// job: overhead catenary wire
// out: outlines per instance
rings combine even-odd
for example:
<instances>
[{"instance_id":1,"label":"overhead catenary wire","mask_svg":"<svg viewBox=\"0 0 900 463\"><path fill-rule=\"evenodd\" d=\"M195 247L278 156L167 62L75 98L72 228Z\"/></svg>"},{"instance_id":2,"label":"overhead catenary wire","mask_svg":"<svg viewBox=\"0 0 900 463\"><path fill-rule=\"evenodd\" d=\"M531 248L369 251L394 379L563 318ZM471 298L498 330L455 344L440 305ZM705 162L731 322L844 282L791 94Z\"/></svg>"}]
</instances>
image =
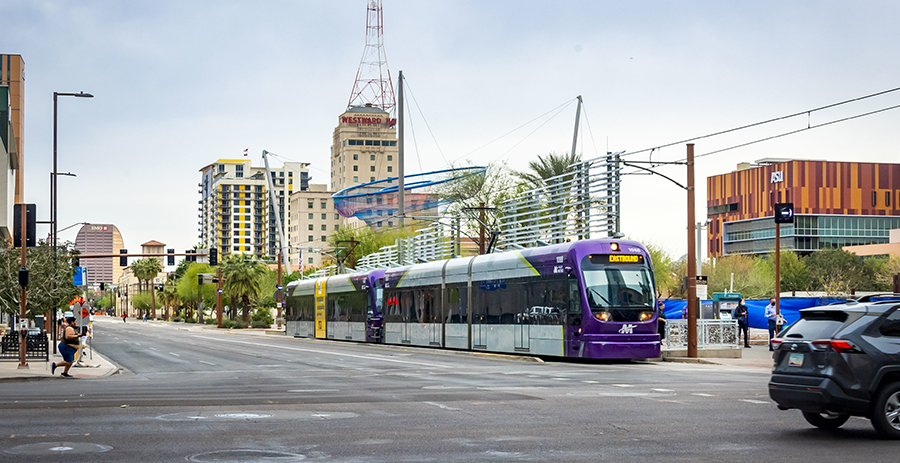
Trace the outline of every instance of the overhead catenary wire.
<instances>
[{"instance_id":1,"label":"overhead catenary wire","mask_svg":"<svg viewBox=\"0 0 900 463\"><path fill-rule=\"evenodd\" d=\"M759 126L803 115L810 117L811 113L879 96L898 91L900 87L896 87L890 89L834 103L811 109L805 110L787 115L724 130L705 135L694 137L649 148L624 153L622 157L628 156L679 145L694 141L717 136ZM896 107L890 107L864 114L824 124L820 124L815 126L808 126L805 130L848 120L889 110ZM716 151L716 153L735 148L747 145L740 145L738 146ZM700 156L704 156L715 153L706 153ZM783 137L792 133L781 134ZM799 130L791 133L803 131ZM779 136L769 138L778 138ZM766 140L764 139L757 142Z\"/></svg>"}]
</instances>

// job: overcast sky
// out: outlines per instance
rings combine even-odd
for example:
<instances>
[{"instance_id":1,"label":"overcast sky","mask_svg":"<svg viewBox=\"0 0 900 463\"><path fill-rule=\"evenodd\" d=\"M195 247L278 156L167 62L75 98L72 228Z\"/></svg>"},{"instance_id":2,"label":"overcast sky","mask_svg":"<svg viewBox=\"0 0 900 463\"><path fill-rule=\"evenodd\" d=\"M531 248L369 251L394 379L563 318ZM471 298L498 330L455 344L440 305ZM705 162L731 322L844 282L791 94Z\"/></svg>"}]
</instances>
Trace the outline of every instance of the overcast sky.
<instances>
[{"instance_id":1,"label":"overcast sky","mask_svg":"<svg viewBox=\"0 0 900 463\"><path fill-rule=\"evenodd\" d=\"M570 151L577 95L583 95L585 113L578 150L588 159L609 151L635 151L814 108L900 86L899 2L889 1L496 1L474 0L438 1L384 0L384 47L392 77L402 69L408 82L407 174L439 169L451 162L506 160L512 168L522 169L539 154ZM58 112L58 170L77 174L77 178L59 177L59 229L78 222L116 224L128 249L137 251L141 243L155 239L181 251L198 243L199 169L221 158L239 158L247 148L256 166L263 148L288 160L310 162L313 183L328 183L329 151L334 127L347 104L365 44L366 4L365 0L289 1L78 1L0 0L1 53L21 54L25 61L25 134L26 202L37 204L39 221L49 218L49 173L52 169L52 92L94 93L94 99L60 98ZM769 157L900 163L900 109L697 159L697 221L705 219L705 178L733 171L737 163ZM659 176L624 176L622 230L628 236L665 247L676 258L686 252L686 193ZM696 141L698 154L900 103L900 91L877 98L730 135ZM653 160L680 160L686 155L683 144L653 153ZM683 183L685 167L663 167L659 171ZM59 235L74 242L78 226ZM547 113L544 117L507 136L502 136ZM646 152L629 159L647 160Z\"/></svg>"}]
</instances>

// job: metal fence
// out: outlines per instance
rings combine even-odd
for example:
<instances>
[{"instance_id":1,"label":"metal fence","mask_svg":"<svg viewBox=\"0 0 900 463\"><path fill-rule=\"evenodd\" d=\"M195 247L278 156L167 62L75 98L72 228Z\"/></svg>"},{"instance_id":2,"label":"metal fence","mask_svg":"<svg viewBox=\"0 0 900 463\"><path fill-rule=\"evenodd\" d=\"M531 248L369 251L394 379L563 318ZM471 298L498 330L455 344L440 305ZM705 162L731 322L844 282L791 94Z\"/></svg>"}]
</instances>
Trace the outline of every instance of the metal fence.
<instances>
[{"instance_id":1,"label":"metal fence","mask_svg":"<svg viewBox=\"0 0 900 463\"><path fill-rule=\"evenodd\" d=\"M545 243L559 243L564 241L613 236L619 232L619 199L621 166L619 162L619 153L612 153L598 160L586 161L576 165L572 172L544 180L546 186L528 191L503 203L500 209L500 245L529 247Z\"/></svg>"},{"instance_id":2,"label":"metal fence","mask_svg":"<svg viewBox=\"0 0 900 463\"><path fill-rule=\"evenodd\" d=\"M43 332L36 334L29 334L26 338L26 359L41 359L47 361L49 358L49 346L47 334ZM15 331L10 331L0 339L0 360L20 360L19 345L20 347L19 334Z\"/></svg>"},{"instance_id":3,"label":"metal fence","mask_svg":"<svg viewBox=\"0 0 900 463\"><path fill-rule=\"evenodd\" d=\"M737 320L698 319L697 324L698 349L740 349L740 334ZM687 320L682 319L666 320L665 338L662 350L678 350L687 348Z\"/></svg>"}]
</instances>

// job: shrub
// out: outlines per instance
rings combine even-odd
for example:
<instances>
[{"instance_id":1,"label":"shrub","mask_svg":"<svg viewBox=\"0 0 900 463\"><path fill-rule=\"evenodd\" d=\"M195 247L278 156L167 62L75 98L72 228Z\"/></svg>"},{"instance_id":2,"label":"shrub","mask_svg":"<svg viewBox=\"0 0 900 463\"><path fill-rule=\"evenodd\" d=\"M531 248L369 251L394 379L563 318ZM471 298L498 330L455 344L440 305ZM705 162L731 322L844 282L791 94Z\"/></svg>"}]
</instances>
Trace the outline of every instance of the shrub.
<instances>
[{"instance_id":1,"label":"shrub","mask_svg":"<svg viewBox=\"0 0 900 463\"><path fill-rule=\"evenodd\" d=\"M184 321L186 323L196 323L196 319L192 318L185 318Z\"/></svg>"},{"instance_id":2,"label":"shrub","mask_svg":"<svg viewBox=\"0 0 900 463\"><path fill-rule=\"evenodd\" d=\"M172 320L175 322L181 322L184 320L180 317L176 317Z\"/></svg>"},{"instance_id":3,"label":"shrub","mask_svg":"<svg viewBox=\"0 0 900 463\"><path fill-rule=\"evenodd\" d=\"M268 328L272 325L271 324L265 320L259 319L255 319L251 321L251 327L254 328Z\"/></svg>"},{"instance_id":4,"label":"shrub","mask_svg":"<svg viewBox=\"0 0 900 463\"><path fill-rule=\"evenodd\" d=\"M209 317L204 320L204 323L208 325L217 324L217 318Z\"/></svg>"},{"instance_id":5,"label":"shrub","mask_svg":"<svg viewBox=\"0 0 900 463\"><path fill-rule=\"evenodd\" d=\"M244 322L240 320L236 320L234 326L235 329L244 329L248 327L248 325L244 323Z\"/></svg>"},{"instance_id":6,"label":"shrub","mask_svg":"<svg viewBox=\"0 0 900 463\"><path fill-rule=\"evenodd\" d=\"M251 319L251 325L256 328L258 324L265 324L265 327L271 326L274 321L270 309L261 308L254 310Z\"/></svg>"}]
</instances>

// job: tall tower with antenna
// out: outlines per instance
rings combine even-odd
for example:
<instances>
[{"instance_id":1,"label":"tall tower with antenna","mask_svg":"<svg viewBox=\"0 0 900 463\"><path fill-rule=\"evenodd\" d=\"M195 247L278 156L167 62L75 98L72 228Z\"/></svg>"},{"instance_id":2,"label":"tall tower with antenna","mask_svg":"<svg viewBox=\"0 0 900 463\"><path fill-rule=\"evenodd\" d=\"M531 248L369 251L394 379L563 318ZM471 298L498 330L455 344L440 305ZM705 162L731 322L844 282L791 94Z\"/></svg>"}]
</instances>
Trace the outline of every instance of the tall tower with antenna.
<instances>
[{"instance_id":1,"label":"tall tower with antenna","mask_svg":"<svg viewBox=\"0 0 900 463\"><path fill-rule=\"evenodd\" d=\"M381 2L377 0L370 0L367 5L366 44L350 97L348 107L372 105L390 113L395 104L394 92L383 44L383 22Z\"/></svg>"}]
</instances>

